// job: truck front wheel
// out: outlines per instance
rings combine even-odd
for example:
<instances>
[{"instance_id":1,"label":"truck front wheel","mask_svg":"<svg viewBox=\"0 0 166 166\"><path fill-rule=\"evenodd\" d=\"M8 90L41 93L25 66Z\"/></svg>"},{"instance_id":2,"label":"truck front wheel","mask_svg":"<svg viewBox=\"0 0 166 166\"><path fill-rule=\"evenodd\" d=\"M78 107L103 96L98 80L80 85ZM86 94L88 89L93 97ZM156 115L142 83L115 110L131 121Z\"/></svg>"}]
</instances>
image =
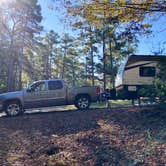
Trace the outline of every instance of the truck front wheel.
<instances>
[{"instance_id":1,"label":"truck front wheel","mask_svg":"<svg viewBox=\"0 0 166 166\"><path fill-rule=\"evenodd\" d=\"M90 105L90 100L89 96L83 95L79 96L78 96L76 100L75 105L78 109L83 110L88 109Z\"/></svg>"},{"instance_id":2,"label":"truck front wheel","mask_svg":"<svg viewBox=\"0 0 166 166\"><path fill-rule=\"evenodd\" d=\"M16 116L24 112L21 110L23 110L21 104L17 101L10 101L6 103L5 106L5 111L8 116Z\"/></svg>"}]
</instances>

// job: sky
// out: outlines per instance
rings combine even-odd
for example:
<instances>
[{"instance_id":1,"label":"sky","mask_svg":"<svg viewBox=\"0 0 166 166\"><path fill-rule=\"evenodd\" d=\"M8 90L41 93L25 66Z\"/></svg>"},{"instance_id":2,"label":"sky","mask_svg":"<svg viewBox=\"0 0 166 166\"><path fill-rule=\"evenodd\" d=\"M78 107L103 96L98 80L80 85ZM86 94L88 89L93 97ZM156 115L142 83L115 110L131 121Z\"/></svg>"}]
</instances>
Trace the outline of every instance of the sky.
<instances>
[{"instance_id":1,"label":"sky","mask_svg":"<svg viewBox=\"0 0 166 166\"><path fill-rule=\"evenodd\" d=\"M44 27L44 29L46 32L50 30L54 30L56 32L60 34L67 33L71 33L71 29L70 31L69 27L65 26L60 19L61 19L61 16L59 11L57 11L50 9L50 5L52 8L51 0L39 0L40 6L41 4L42 11L43 21L42 19L42 24Z\"/></svg>"},{"instance_id":2,"label":"sky","mask_svg":"<svg viewBox=\"0 0 166 166\"><path fill-rule=\"evenodd\" d=\"M163 18L159 18L156 22L156 20L152 22L152 29L153 33L152 34L147 36L143 35L139 37L139 43L138 48L136 52L136 54L143 54L148 55L152 54L152 50L154 52L158 51L160 47L165 47L166 49L166 18L162 17ZM64 25L60 20L61 16L59 11L52 10L48 7L52 6L49 0L39 0L39 2L42 8L42 12L43 18L42 24L44 27L44 29L46 32L50 30L54 30L56 32L60 34L66 33L70 33L72 34L75 32L72 32L70 28L68 26L64 26ZM165 49L164 54L166 54L166 50Z\"/></svg>"}]
</instances>

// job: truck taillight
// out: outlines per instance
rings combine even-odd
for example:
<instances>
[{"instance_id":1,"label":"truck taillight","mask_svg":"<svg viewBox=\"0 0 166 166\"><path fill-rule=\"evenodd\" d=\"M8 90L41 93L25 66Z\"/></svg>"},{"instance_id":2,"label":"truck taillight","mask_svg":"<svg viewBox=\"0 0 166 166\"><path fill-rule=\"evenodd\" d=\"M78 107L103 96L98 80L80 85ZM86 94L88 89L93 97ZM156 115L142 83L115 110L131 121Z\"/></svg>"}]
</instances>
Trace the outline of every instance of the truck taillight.
<instances>
[{"instance_id":1,"label":"truck taillight","mask_svg":"<svg viewBox=\"0 0 166 166\"><path fill-rule=\"evenodd\" d=\"M96 89L96 94L99 95L100 93L100 87L99 85Z\"/></svg>"}]
</instances>

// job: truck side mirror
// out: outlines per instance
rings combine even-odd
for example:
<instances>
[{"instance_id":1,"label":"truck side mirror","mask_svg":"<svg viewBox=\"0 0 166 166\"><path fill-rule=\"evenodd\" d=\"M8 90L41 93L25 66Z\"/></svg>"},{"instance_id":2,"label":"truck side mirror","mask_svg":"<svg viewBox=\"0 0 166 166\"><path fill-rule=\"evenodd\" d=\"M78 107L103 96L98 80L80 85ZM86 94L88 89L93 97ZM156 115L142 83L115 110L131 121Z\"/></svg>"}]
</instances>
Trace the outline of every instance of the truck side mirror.
<instances>
[{"instance_id":1,"label":"truck side mirror","mask_svg":"<svg viewBox=\"0 0 166 166\"><path fill-rule=\"evenodd\" d=\"M26 90L29 94L31 91L31 89L29 88Z\"/></svg>"},{"instance_id":2,"label":"truck side mirror","mask_svg":"<svg viewBox=\"0 0 166 166\"><path fill-rule=\"evenodd\" d=\"M34 91L35 90L31 87L29 87L26 91L29 93Z\"/></svg>"}]
</instances>

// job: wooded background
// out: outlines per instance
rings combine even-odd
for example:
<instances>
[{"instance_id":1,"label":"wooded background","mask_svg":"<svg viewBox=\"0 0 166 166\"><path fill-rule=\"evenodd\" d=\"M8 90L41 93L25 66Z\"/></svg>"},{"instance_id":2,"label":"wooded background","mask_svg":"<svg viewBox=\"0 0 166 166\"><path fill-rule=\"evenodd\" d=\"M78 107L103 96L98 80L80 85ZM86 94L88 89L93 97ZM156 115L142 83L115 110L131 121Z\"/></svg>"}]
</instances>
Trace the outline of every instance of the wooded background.
<instances>
[{"instance_id":1,"label":"wooded background","mask_svg":"<svg viewBox=\"0 0 166 166\"><path fill-rule=\"evenodd\" d=\"M64 1L53 0L50 10L57 12L63 10L62 20L72 27L77 33L60 35L56 32L52 30L48 32L43 31L41 24L42 19L41 8L37 0L11 0L0 5L0 86L1 92L17 90L27 86L27 84L33 81L43 79L60 78L64 78L68 84L73 86L78 85L103 85L104 89L114 87L115 77L118 68L123 59L127 56L135 53L139 42L138 37L141 35L147 35L151 33L151 24L146 22L146 18L156 19L165 15L166 9L166 1L161 0L134 0L130 1L126 0L87 0L80 2L74 0ZM155 54L161 53L160 50L159 52L155 52Z\"/></svg>"}]
</instances>

